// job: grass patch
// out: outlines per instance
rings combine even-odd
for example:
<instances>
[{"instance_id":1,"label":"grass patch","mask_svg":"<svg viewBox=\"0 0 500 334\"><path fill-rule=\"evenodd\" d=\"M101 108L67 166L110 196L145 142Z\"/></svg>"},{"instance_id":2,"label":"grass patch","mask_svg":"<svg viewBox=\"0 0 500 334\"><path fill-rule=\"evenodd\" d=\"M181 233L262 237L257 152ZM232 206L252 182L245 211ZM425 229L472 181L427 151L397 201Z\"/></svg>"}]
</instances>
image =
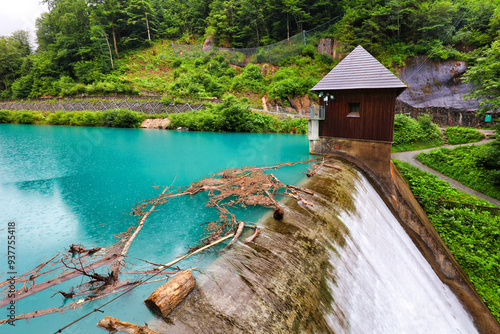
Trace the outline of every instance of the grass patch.
<instances>
[{"instance_id":1,"label":"grass patch","mask_svg":"<svg viewBox=\"0 0 500 334\"><path fill-rule=\"evenodd\" d=\"M493 181L490 176L491 172L481 166L482 158L489 152L491 144L477 145L463 146L452 149L444 148L437 149L427 153L421 153L416 157L419 161L433 169L458 181L471 188L496 199L500 200L500 187L494 185Z\"/></svg>"},{"instance_id":2,"label":"grass patch","mask_svg":"<svg viewBox=\"0 0 500 334\"><path fill-rule=\"evenodd\" d=\"M393 153L411 151L420 150L429 148L433 148L441 146L445 143L442 139L436 139L429 141L400 144L395 146L392 146L391 151Z\"/></svg>"},{"instance_id":3,"label":"grass patch","mask_svg":"<svg viewBox=\"0 0 500 334\"><path fill-rule=\"evenodd\" d=\"M462 207L448 208L436 206L434 201L421 200L421 205L428 215L431 221L454 256L465 271L481 297L496 319L500 323L500 262L500 217L478 207ZM493 206L492 204L460 191L450 186L447 182L440 180L435 176L424 172L406 163L394 160L395 164L415 196L453 201L486 206Z\"/></svg>"}]
</instances>

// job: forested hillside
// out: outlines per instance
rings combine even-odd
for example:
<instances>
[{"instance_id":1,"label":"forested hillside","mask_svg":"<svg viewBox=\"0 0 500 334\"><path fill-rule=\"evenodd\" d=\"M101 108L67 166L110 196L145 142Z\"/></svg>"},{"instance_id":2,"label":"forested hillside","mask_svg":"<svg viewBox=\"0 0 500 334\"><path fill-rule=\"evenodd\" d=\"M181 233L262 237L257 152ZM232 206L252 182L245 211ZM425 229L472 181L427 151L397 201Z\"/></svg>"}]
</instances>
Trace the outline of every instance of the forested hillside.
<instances>
[{"instance_id":1,"label":"forested hillside","mask_svg":"<svg viewBox=\"0 0 500 334\"><path fill-rule=\"evenodd\" d=\"M490 54L497 49L500 30L500 0L346 0L336 1L318 0L225 0L43 0L50 10L37 20L37 46L29 45L29 37L25 31L17 31L11 36L0 37L0 98L20 98L77 94L83 92L90 94L137 94L137 82L132 83L126 69L137 52L155 45L184 44L201 44L209 38L216 46L238 48L266 46L329 22L329 29L322 31L321 37L334 38L341 46L344 54L360 44L389 67L403 66L406 58L413 55L425 55L440 59L466 59L473 62L481 54L490 55L495 62L500 62L498 55ZM475 83L485 75L477 67L468 78ZM486 94L476 93L483 98L499 92L489 85L484 88ZM176 91L168 92L171 87L157 87L156 91L162 91L174 96ZM174 59L164 67L172 70ZM494 79L499 75L491 72ZM484 63L478 62L484 68Z\"/></svg>"}]
</instances>

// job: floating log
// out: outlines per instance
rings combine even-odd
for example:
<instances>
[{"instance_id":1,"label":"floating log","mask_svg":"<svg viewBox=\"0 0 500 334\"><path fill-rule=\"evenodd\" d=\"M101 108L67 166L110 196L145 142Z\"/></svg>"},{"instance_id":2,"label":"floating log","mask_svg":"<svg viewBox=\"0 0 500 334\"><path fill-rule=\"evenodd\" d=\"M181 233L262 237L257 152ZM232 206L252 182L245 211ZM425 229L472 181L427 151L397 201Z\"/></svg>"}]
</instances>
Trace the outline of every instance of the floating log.
<instances>
[{"instance_id":1,"label":"floating log","mask_svg":"<svg viewBox=\"0 0 500 334\"><path fill-rule=\"evenodd\" d=\"M238 224L238 227L236 232L233 238L230 242L226 247L226 248L229 247L235 243L238 239L243 231L244 227L245 227L245 223L244 221L240 221Z\"/></svg>"},{"instance_id":2,"label":"floating log","mask_svg":"<svg viewBox=\"0 0 500 334\"><path fill-rule=\"evenodd\" d=\"M332 168L337 170L342 171L342 168L338 166L329 164L324 163L326 164L322 164L326 167Z\"/></svg>"},{"instance_id":3,"label":"floating log","mask_svg":"<svg viewBox=\"0 0 500 334\"><path fill-rule=\"evenodd\" d=\"M244 243L246 244L253 241L259 234L260 233L260 229L257 227L256 226L254 234L247 239Z\"/></svg>"},{"instance_id":4,"label":"floating log","mask_svg":"<svg viewBox=\"0 0 500 334\"><path fill-rule=\"evenodd\" d=\"M153 312L165 318L193 289L195 285L195 279L189 270L185 270L180 273L154 291L144 302Z\"/></svg>"},{"instance_id":5,"label":"floating log","mask_svg":"<svg viewBox=\"0 0 500 334\"><path fill-rule=\"evenodd\" d=\"M307 177L311 177L317 173L321 168L324 164L325 161L323 159L321 162L313 165L314 166L312 170L308 173L307 174L306 173Z\"/></svg>"},{"instance_id":6,"label":"floating log","mask_svg":"<svg viewBox=\"0 0 500 334\"><path fill-rule=\"evenodd\" d=\"M157 268L157 270L162 270L166 268L170 267L176 263L187 258L215 245L228 239L234 236L235 234L236 233L232 233L208 245L202 247L193 252L180 257L175 260L172 261L167 264L162 265Z\"/></svg>"},{"instance_id":7,"label":"floating log","mask_svg":"<svg viewBox=\"0 0 500 334\"><path fill-rule=\"evenodd\" d=\"M99 327L109 331L111 333L116 333L116 332L132 334L160 334L153 330L149 329L148 325L142 326L137 325L132 323L121 321L119 319L109 316L107 316L98 322L97 327Z\"/></svg>"},{"instance_id":8,"label":"floating log","mask_svg":"<svg viewBox=\"0 0 500 334\"><path fill-rule=\"evenodd\" d=\"M265 192L274 205L275 209L275 211L273 215L274 219L278 220L282 220L284 215L284 211L283 210L272 194L266 189Z\"/></svg>"},{"instance_id":9,"label":"floating log","mask_svg":"<svg viewBox=\"0 0 500 334\"><path fill-rule=\"evenodd\" d=\"M298 187L292 185L288 185L285 187L296 190L303 192L307 194L314 195L314 192L310 191L310 190Z\"/></svg>"}]
</instances>

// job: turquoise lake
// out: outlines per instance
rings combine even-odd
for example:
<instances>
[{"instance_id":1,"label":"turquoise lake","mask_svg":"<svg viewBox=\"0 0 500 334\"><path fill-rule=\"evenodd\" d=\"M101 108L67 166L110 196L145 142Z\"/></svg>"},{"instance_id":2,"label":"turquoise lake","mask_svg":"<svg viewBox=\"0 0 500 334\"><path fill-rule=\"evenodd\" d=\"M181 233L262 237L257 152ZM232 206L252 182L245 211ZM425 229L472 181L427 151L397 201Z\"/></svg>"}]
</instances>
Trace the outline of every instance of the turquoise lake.
<instances>
[{"instance_id":1,"label":"turquoise lake","mask_svg":"<svg viewBox=\"0 0 500 334\"><path fill-rule=\"evenodd\" d=\"M166 185L184 186L229 167L260 166L309 159L307 135L184 132L142 129L122 129L0 124L0 245L7 245L8 222L15 222L16 246L16 272L20 274L49 259L56 254L65 252L71 244L81 244L87 247L106 247L117 241L115 235L138 223L138 218L129 215L131 209L140 201L159 194ZM166 263L182 255L203 236L203 223L217 219L217 210L205 207L207 199L206 193L170 201L150 216L130 249L128 255L157 263ZM107 314L140 325L154 317L142 302L160 283L140 287L104 308L104 313L95 313L69 328L62 333L107 333L94 325ZM36 318L29 321L19 320L14 327L7 325L0 326L0 332L29 333L52 333L112 298L106 298L86 305L81 309ZM81 282L80 278L16 302L16 315L44 308L63 306L65 302L59 294L52 296L59 290L64 290ZM272 171L283 183L296 184L304 177L307 165L297 165ZM182 268L197 267L200 271L216 256L212 253L193 257L178 265ZM248 208L237 212L237 217L254 223L265 210L256 212L256 208ZM7 246L2 247L1 281L7 279ZM5 319L8 312L3 308L0 318ZM141 261L129 258L132 267Z\"/></svg>"}]
</instances>

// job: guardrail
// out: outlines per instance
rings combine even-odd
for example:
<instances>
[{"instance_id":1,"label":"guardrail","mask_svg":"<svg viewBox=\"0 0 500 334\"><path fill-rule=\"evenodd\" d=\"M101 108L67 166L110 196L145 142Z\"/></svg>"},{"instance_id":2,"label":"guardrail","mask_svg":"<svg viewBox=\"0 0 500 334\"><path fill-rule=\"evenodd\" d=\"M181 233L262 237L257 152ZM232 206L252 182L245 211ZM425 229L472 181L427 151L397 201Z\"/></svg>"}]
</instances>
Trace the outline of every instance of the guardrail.
<instances>
[{"instance_id":1,"label":"guardrail","mask_svg":"<svg viewBox=\"0 0 500 334\"><path fill-rule=\"evenodd\" d=\"M310 109L310 119L317 120L324 120L325 118L325 107L323 106L311 106Z\"/></svg>"}]
</instances>

